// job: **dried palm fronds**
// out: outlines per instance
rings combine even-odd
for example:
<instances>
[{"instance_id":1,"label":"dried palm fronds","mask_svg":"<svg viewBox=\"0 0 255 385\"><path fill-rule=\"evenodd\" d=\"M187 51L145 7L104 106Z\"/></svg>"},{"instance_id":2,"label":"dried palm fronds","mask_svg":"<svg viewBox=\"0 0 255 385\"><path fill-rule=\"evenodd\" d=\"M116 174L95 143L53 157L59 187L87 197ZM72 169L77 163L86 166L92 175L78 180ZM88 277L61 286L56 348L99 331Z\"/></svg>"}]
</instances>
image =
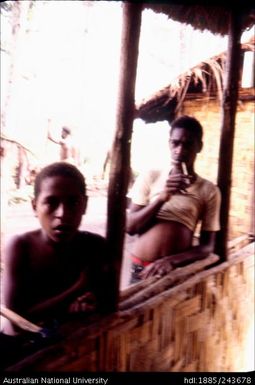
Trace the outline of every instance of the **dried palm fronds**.
<instances>
[{"instance_id":1,"label":"dried palm fronds","mask_svg":"<svg viewBox=\"0 0 255 385\"><path fill-rule=\"evenodd\" d=\"M225 69L226 57L226 52L216 55L201 62L195 66L181 74L171 81L169 85L158 91L148 98L144 98L141 102L136 104L136 112L135 117L142 119L147 123L165 120L170 121L175 118L179 110L181 109L183 102L188 95L202 94L206 96L217 96L220 102L222 100L223 86L223 77ZM251 38L248 42L244 43L241 48L243 52L250 51L255 51L255 39Z\"/></svg>"},{"instance_id":2,"label":"dried palm fronds","mask_svg":"<svg viewBox=\"0 0 255 385\"><path fill-rule=\"evenodd\" d=\"M161 90L148 99L144 99L141 103L136 106L136 117L144 120L147 122L151 122L161 120L167 120L171 121L179 111L185 98L188 93L193 93L198 91L208 95L211 92L217 93L220 101L222 97L223 77L223 65L221 57L218 56L204 61L180 75L172 81L170 85Z\"/></svg>"}]
</instances>

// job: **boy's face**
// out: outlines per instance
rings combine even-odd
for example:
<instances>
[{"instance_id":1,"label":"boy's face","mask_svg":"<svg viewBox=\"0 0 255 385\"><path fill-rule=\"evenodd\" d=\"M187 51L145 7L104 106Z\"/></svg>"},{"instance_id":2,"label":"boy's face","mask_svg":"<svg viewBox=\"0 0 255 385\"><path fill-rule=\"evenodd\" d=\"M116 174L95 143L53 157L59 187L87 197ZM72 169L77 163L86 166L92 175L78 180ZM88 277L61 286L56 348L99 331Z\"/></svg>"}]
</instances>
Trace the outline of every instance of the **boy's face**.
<instances>
[{"instance_id":1,"label":"boy's face","mask_svg":"<svg viewBox=\"0 0 255 385\"><path fill-rule=\"evenodd\" d=\"M184 162L188 165L193 165L195 161L197 153L201 152L202 146L202 142L199 141L197 137L184 128L179 128L175 127L170 134L169 143L171 154L172 159L178 162Z\"/></svg>"},{"instance_id":2,"label":"boy's face","mask_svg":"<svg viewBox=\"0 0 255 385\"><path fill-rule=\"evenodd\" d=\"M55 242L65 242L71 240L75 234L80 224L83 214L85 213L87 201L87 197L83 196L78 185L74 178L63 176L46 177L42 182L40 192L37 198L32 202L33 208L38 218L44 233L47 237Z\"/></svg>"}]
</instances>

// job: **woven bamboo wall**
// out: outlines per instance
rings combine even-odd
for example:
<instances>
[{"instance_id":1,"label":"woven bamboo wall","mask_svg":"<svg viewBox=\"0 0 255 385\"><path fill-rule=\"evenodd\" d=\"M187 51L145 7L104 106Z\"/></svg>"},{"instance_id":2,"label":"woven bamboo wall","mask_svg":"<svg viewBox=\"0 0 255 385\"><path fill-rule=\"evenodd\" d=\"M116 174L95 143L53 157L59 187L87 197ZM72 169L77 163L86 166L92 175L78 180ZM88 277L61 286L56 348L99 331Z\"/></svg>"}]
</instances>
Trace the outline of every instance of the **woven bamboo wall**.
<instances>
[{"instance_id":1,"label":"woven bamboo wall","mask_svg":"<svg viewBox=\"0 0 255 385\"><path fill-rule=\"evenodd\" d=\"M254 244L250 244L234 256L229 262L201 271L207 265L215 262L215 256L210 256L207 260L197 262L158 280L152 278L150 284L146 283L135 285L123 292L119 312L86 326L80 322L67 325L61 331L67 336L63 341L40 352L11 368L12 371L28 370L33 371L93 371L159 371L236 371L253 370L246 358L250 356L248 342L254 343L251 332L254 328Z\"/></svg>"},{"instance_id":2,"label":"woven bamboo wall","mask_svg":"<svg viewBox=\"0 0 255 385\"><path fill-rule=\"evenodd\" d=\"M254 100L239 102L237 111L236 128L234 142L234 150L231 197L229 239L231 240L244 234L251 233L252 201L255 199L252 196L254 176L254 121L255 117L254 110ZM182 113L195 116L202 124L204 128L204 147L197 160L197 171L203 176L214 182L217 181L218 156L220 139L220 126L221 122L219 101L212 99L207 99L203 97L202 99L195 99L185 101Z\"/></svg>"}]
</instances>

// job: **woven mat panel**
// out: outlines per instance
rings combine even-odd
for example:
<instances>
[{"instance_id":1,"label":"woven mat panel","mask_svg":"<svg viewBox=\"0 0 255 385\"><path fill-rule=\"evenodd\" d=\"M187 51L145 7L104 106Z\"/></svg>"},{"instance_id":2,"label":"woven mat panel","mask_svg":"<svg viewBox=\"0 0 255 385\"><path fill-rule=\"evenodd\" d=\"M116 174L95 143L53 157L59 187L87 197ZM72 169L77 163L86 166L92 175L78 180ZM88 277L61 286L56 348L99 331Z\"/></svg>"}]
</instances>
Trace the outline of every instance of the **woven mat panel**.
<instances>
[{"instance_id":1,"label":"woven mat panel","mask_svg":"<svg viewBox=\"0 0 255 385\"><path fill-rule=\"evenodd\" d=\"M107 345L106 357L109 357L108 361L107 370L134 371L234 371L244 369L246 364L240 353L245 350L245 337L247 333L247 326L253 322L249 310L252 305L252 258L247 260L234 261L215 268L210 271L201 272L196 276L174 288L170 289L167 296L148 312L149 306L149 300L143 307L144 317L139 313L137 317L137 324L131 329L125 329L123 324L118 331L114 330L107 336L112 340ZM182 293L177 302L176 291ZM156 299L151 298L155 304Z\"/></svg>"},{"instance_id":2,"label":"woven mat panel","mask_svg":"<svg viewBox=\"0 0 255 385\"><path fill-rule=\"evenodd\" d=\"M201 357L199 370L210 371L233 371L252 370L247 358L249 354L247 340L254 329L254 262L253 256L248 259L232 266L222 272L216 274L210 281L208 287L208 309L212 312L207 324L206 337L204 342L205 348L205 354Z\"/></svg>"},{"instance_id":3,"label":"woven mat panel","mask_svg":"<svg viewBox=\"0 0 255 385\"><path fill-rule=\"evenodd\" d=\"M250 354L248 347L249 341L253 341L251 332L254 328L254 258L250 248L228 262L222 264L189 276L188 280L167 288L168 278L163 281L163 285L156 283L153 289L151 298L148 297L148 287L143 287L146 292L146 300L138 303L136 298L138 294L134 288L124 295L123 300L125 304L124 309L109 317L101 319L88 326L74 330L68 329L68 335L61 343L47 349L29 358L9 370L28 369L34 371L89 371L93 372L106 371L135 371L203 371L210 372L241 371L252 370L248 361ZM155 286L161 290L156 295ZM126 307L128 303L132 305L131 309Z\"/></svg>"}]
</instances>

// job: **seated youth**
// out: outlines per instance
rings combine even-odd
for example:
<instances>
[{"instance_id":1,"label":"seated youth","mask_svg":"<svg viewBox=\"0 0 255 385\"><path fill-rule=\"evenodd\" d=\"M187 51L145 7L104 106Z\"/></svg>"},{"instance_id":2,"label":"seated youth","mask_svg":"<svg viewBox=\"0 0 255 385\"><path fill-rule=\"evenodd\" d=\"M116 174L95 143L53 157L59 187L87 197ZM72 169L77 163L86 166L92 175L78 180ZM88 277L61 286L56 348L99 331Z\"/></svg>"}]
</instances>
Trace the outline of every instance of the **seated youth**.
<instances>
[{"instance_id":1,"label":"seated youth","mask_svg":"<svg viewBox=\"0 0 255 385\"><path fill-rule=\"evenodd\" d=\"M161 276L167 274L174 268L206 257L214 250L215 234L219 229L220 193L218 187L211 182L199 176L195 171L195 162L197 154L201 151L203 144L202 140L203 130L201 125L194 117L182 116L174 121L171 125L169 140L169 145L171 156L171 164L164 170L152 170L138 177L130 193L131 203L127 219L126 231L131 235L139 235L133 246L132 254L131 283L135 283L141 280L154 275ZM194 232L199 221L201 224L201 228L198 246L193 245Z\"/></svg>"},{"instance_id":2,"label":"seated youth","mask_svg":"<svg viewBox=\"0 0 255 385\"><path fill-rule=\"evenodd\" d=\"M3 305L7 308L12 310L30 321L43 326L56 320L61 322L68 315L74 313L109 312L115 309L115 302L113 274L110 270L110 264L106 241L103 237L93 233L79 230L82 217L85 213L87 204L86 187L84 177L76 167L63 161L44 167L36 177L34 188L34 198L31 204L40 224L40 228L13 237L7 246L4 257L3 280ZM2 336L17 336L22 334L22 330L11 322L6 319L1 326Z\"/></svg>"}]
</instances>

